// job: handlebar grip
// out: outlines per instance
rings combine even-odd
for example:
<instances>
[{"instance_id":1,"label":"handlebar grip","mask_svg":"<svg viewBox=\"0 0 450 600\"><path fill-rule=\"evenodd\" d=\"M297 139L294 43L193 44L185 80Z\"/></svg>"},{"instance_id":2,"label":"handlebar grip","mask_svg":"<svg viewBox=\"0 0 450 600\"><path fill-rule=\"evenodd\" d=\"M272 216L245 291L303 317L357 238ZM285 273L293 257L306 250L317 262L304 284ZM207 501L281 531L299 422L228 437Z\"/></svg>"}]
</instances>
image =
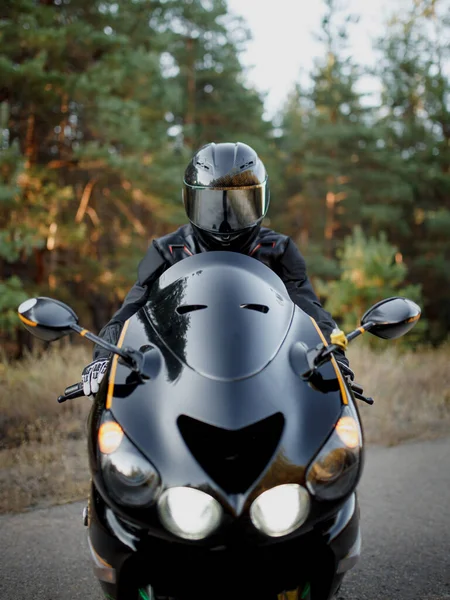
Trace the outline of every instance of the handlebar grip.
<instances>
[{"instance_id":1,"label":"handlebar grip","mask_svg":"<svg viewBox=\"0 0 450 600\"><path fill-rule=\"evenodd\" d=\"M57 402L62 403L68 400L75 399L75 398L84 396L83 385L82 381L77 383L69 386L65 389L64 394L58 397Z\"/></svg>"}]
</instances>

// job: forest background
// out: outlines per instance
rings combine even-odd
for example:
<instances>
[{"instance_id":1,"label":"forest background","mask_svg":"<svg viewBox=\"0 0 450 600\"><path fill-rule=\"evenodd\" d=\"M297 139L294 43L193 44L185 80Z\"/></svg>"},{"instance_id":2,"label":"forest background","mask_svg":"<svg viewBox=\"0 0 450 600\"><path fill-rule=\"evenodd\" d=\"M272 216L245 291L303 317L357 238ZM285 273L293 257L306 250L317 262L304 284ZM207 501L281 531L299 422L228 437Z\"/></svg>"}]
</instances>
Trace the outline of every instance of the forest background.
<instances>
[{"instance_id":1,"label":"forest background","mask_svg":"<svg viewBox=\"0 0 450 600\"><path fill-rule=\"evenodd\" d=\"M135 280L138 264L151 240L186 222L180 191L185 166L195 150L206 142L243 141L255 147L266 165L270 179L272 199L266 224L293 237L308 261L309 274L322 301L342 327L354 327L369 305L389 295L404 294L421 303L423 318L409 341L439 344L447 339L450 328L450 88L449 57L450 5L448 0L411 0L409 9L390 17L383 37L376 42L378 57L376 72L382 89L379 105L367 105L357 85L364 72L347 50L348 31L359 23L337 0L326 0L319 38L324 49L310 73L310 85L287 90L284 108L270 121L263 119L263 97L248 85L238 56L250 36L243 20L229 14L226 0L38 0L5 0L0 11L0 339L10 353L20 355L32 339L19 325L15 309L22 300L35 295L53 296L72 305L84 325L98 331L114 312Z\"/></svg>"},{"instance_id":2,"label":"forest background","mask_svg":"<svg viewBox=\"0 0 450 600\"><path fill-rule=\"evenodd\" d=\"M54 409L44 409L78 375L92 348L67 361L78 370L61 365L58 378L56 363L29 364L28 352L51 352L27 333L17 319L17 306L30 296L50 296L71 304L83 325L97 333L117 309L136 278L137 265L152 240L187 222L180 196L184 170L194 151L207 142L241 141L254 146L268 169L272 198L266 225L291 236L307 260L309 276L322 302L343 329L353 329L366 309L383 298L403 294L419 303L423 314L417 326L405 337L389 345L407 353L416 377L422 365L427 376L411 388L424 403L433 396L435 423L449 413L450 389L438 380L449 356L450 308L450 6L449 0L408 0L401 11L387 15L383 36L373 42L378 59L369 76L377 79L381 92L376 103L367 103L360 81L368 74L348 48L349 33L359 22L338 0L323 0L323 20L316 34L322 49L305 81L288 90L283 108L271 120L264 116L264 97L249 83L239 57L251 34L245 22L231 13L225 0L3 0L0 9L0 320L1 448L45 439L43 418L54 418ZM398 370L386 395L392 399ZM378 391L385 372L380 368L376 382ZM389 354L389 368L401 364ZM70 435L81 437L79 422ZM375 364L371 355L365 364Z\"/></svg>"}]
</instances>

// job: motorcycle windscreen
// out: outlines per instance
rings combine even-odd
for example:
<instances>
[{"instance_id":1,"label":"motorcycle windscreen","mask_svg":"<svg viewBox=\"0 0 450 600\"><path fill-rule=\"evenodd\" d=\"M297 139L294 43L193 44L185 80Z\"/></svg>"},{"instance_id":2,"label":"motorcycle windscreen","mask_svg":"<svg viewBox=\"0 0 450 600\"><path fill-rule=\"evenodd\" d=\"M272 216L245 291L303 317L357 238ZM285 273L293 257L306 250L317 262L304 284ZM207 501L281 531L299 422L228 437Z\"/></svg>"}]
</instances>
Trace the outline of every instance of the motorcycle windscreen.
<instances>
[{"instance_id":1,"label":"motorcycle windscreen","mask_svg":"<svg viewBox=\"0 0 450 600\"><path fill-rule=\"evenodd\" d=\"M204 253L190 257L172 266L153 287L147 304L144 310L152 325L164 343L179 360L200 374L215 379L225 381L236 380L252 376L262 370L277 354L287 334L293 316L294 306L281 279L271 270L260 262L242 254L221 251Z\"/></svg>"}]
</instances>

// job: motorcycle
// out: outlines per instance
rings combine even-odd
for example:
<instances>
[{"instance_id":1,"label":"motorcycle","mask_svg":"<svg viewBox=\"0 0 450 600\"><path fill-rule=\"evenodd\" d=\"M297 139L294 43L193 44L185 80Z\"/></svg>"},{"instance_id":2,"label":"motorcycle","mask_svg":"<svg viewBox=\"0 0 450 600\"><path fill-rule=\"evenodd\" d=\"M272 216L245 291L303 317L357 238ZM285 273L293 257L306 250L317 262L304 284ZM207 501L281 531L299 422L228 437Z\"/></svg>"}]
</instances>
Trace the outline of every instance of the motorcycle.
<instances>
[{"instance_id":1,"label":"motorcycle","mask_svg":"<svg viewBox=\"0 0 450 600\"><path fill-rule=\"evenodd\" d=\"M360 387L342 374L334 354L366 331L386 340L404 335L420 318L420 308L408 298L394 297L380 301L365 313L358 328L348 334L335 330L329 344L314 320L292 302L282 280L263 263L242 254L221 251L197 254L173 265L153 284L147 304L126 322L117 345L110 344L80 326L74 310L57 300L43 297L27 299L18 309L20 319L31 334L50 342L74 331L111 352L109 369L92 404L88 422L88 449L92 488L84 517L95 574L106 597L115 600L196 599L329 600L336 594L346 573L358 562L361 547L360 516L357 489L364 465L364 435L356 399L372 403ZM59 402L84 395L81 383L67 387Z\"/></svg>"}]
</instances>

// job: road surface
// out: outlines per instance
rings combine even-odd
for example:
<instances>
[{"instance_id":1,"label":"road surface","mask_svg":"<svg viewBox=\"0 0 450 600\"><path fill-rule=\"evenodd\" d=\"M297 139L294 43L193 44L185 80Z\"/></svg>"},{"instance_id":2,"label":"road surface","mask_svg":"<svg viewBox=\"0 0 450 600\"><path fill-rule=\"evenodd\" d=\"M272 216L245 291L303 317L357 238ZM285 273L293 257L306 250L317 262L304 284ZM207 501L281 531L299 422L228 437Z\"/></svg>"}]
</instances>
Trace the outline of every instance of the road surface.
<instances>
[{"instance_id":1,"label":"road surface","mask_svg":"<svg viewBox=\"0 0 450 600\"><path fill-rule=\"evenodd\" d=\"M362 556L357 566L348 574L339 596L339 600L450 600L450 438L432 441L409 443L394 448L368 447L365 470L360 486L363 542ZM0 516L0 600L101 600L102 596L91 569L86 539L86 529L82 526L81 515L83 504L76 503L17 515Z\"/></svg>"}]
</instances>

